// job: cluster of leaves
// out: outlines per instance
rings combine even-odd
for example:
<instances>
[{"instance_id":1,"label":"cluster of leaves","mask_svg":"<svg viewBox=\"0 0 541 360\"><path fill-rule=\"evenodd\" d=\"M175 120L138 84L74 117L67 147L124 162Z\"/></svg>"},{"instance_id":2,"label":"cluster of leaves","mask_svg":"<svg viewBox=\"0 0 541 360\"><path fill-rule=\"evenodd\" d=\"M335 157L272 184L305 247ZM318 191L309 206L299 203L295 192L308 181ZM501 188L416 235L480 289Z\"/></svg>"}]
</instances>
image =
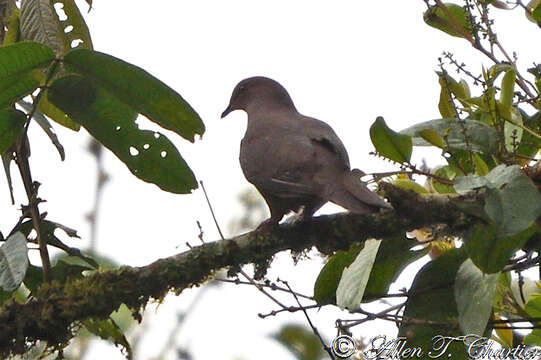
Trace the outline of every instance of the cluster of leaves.
<instances>
[{"instance_id":1,"label":"cluster of leaves","mask_svg":"<svg viewBox=\"0 0 541 360\"><path fill-rule=\"evenodd\" d=\"M24 207L19 222L13 226L6 239L0 234L0 304L9 299L25 302L30 296L36 296L37 287L43 280L42 271L47 272L45 280L65 282L82 277L84 271L93 271L99 267L94 259L63 243L54 235L55 230L60 229L72 237L77 237L76 231L45 219L46 213L39 214L37 186L32 180L28 164L29 148L27 129L30 121L36 121L46 133L64 160L64 150L53 129L53 123L78 132L81 126L100 143L113 152L135 176L172 193L188 193L197 187L195 176L171 141L161 133L139 129L136 120L139 114L192 142L204 132L204 126L198 115L179 94L143 69L107 54L94 51L88 28L74 0L23 0L18 8L14 0L8 0L3 3L0 55L0 151L13 200L10 169L12 160L18 165L28 198L28 207ZM124 346L129 351L129 346L120 330L111 319L90 319L83 324L90 332ZM57 261L51 269L46 268L49 261L46 249L47 245L63 250L68 255L79 258L78 262ZM41 250L43 269L29 264L27 241L37 242Z\"/></svg>"},{"instance_id":2,"label":"cluster of leaves","mask_svg":"<svg viewBox=\"0 0 541 360\"><path fill-rule=\"evenodd\" d=\"M534 64L527 78L520 74L513 59L508 59L492 28L489 12L493 7L511 9L501 1L466 1L462 5L427 1L428 8L423 17L427 24L450 35L466 39L477 49L494 61L493 67L480 69L481 75L474 75L448 53L444 53L436 74L441 88L438 108L442 118L423 122L398 132L389 128L380 116L370 128L370 136L378 155L399 164L401 169L391 181L397 186L417 192L422 196L443 196L453 200L461 210L479 219L477 224L459 238L446 236L444 229L420 229L414 232L415 240L403 234L387 239L366 241L363 246L355 245L348 251L338 251L328 262L319 275L315 285L314 297L321 304L331 303L355 311L361 302L371 301L387 294L390 285L407 265L429 252L433 259L419 271L407 296L402 317L391 317L392 321L400 321L399 335L408 336L408 344L431 350L434 335L457 336L471 334L493 336L504 346L509 348L524 344L541 345L539 327L540 286L533 286L533 295L527 296L522 275L517 293L517 282L509 273L539 266L541 198L539 179L538 154L541 148L541 68ZM436 169L420 169L411 163L413 146L430 146L440 149L446 164ZM541 26L541 2L533 1L523 6L529 19ZM484 194L484 203L466 205L460 201L461 194L472 191ZM512 326L518 320L528 323L532 331L525 337ZM450 349L454 357L466 358L464 347L454 344ZM450 65L466 78L453 78L445 68ZM412 175L423 175L429 180L424 184L415 182ZM494 49L501 49L504 59L500 61ZM422 250L414 247L420 244L426 244Z\"/></svg>"}]
</instances>

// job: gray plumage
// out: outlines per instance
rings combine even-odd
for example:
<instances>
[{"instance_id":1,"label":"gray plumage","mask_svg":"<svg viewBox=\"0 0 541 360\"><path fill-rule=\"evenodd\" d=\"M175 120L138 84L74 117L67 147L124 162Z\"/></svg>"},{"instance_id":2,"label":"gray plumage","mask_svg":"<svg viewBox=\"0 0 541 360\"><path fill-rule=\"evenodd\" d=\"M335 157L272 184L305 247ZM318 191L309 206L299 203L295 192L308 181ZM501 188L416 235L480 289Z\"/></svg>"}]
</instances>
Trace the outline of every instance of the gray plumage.
<instances>
[{"instance_id":1,"label":"gray plumage","mask_svg":"<svg viewBox=\"0 0 541 360\"><path fill-rule=\"evenodd\" d=\"M304 206L303 218L308 218L329 200L355 213L364 214L376 211L380 208L390 208L390 205L368 189L360 179L362 172L356 169L350 170L348 154L343 144L330 126L319 120L299 114L287 92L277 81L263 77L253 77L241 81L234 89L229 105L223 113L222 118L234 110L245 110L248 115L248 126L240 148L240 163L244 174L248 181L256 187L265 199L270 209L271 217L267 222L276 223L289 211L297 211Z\"/></svg>"}]
</instances>

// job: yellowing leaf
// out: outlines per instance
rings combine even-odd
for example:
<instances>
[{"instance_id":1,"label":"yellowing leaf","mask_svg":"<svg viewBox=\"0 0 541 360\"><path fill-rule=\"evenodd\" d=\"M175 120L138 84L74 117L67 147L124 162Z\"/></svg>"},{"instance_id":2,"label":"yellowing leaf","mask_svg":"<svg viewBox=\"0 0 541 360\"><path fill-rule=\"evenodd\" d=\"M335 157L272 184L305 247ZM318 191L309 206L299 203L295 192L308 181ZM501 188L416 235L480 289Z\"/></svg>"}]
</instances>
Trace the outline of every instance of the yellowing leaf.
<instances>
[{"instance_id":1,"label":"yellowing leaf","mask_svg":"<svg viewBox=\"0 0 541 360\"><path fill-rule=\"evenodd\" d=\"M441 149L445 149L445 145L444 141L440 135L435 131L432 129L423 129L417 133L419 136L431 144Z\"/></svg>"}]
</instances>

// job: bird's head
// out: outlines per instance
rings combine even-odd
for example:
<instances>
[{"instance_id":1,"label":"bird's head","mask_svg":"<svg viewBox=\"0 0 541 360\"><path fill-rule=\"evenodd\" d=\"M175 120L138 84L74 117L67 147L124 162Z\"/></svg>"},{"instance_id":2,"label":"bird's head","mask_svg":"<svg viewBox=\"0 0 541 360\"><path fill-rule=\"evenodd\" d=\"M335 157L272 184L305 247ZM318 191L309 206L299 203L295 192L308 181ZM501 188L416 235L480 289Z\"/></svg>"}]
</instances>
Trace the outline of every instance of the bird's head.
<instances>
[{"instance_id":1,"label":"bird's head","mask_svg":"<svg viewBox=\"0 0 541 360\"><path fill-rule=\"evenodd\" d=\"M289 95L284 87L274 80L264 77L258 76L245 79L238 83L234 89L228 106L222 114L222 118L226 116L231 112L235 110L243 110L249 113L251 110L268 111L282 108L291 109L295 109L294 105Z\"/></svg>"}]
</instances>

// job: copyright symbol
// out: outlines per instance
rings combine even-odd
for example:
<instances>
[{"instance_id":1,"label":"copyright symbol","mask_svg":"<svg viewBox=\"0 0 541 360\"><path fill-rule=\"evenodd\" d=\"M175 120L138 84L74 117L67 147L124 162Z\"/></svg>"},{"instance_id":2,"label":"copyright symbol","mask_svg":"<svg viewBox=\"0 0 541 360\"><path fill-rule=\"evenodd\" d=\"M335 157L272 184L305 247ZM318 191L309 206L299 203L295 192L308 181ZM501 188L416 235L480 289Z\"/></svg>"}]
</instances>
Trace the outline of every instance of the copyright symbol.
<instances>
[{"instance_id":1,"label":"copyright symbol","mask_svg":"<svg viewBox=\"0 0 541 360\"><path fill-rule=\"evenodd\" d=\"M332 350L335 355L340 358L347 358L351 356L355 352L356 348L355 343L352 337L346 335L342 335L335 338L332 343Z\"/></svg>"}]
</instances>

